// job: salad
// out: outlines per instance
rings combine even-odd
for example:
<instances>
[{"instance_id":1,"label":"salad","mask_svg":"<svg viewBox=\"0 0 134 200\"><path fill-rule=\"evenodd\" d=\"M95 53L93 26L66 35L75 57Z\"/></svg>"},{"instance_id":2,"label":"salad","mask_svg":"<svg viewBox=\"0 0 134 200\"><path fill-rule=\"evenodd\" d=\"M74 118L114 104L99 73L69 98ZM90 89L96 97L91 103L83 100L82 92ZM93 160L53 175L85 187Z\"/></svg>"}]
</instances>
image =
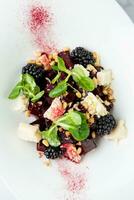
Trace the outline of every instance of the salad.
<instances>
[{"instance_id":1,"label":"salad","mask_svg":"<svg viewBox=\"0 0 134 200\"><path fill-rule=\"evenodd\" d=\"M100 63L100 58L96 52L92 52L82 47L77 47L71 51L67 48L61 51L49 55L44 52L37 52L35 59L29 61L22 69L20 79L9 95L9 99L15 99L15 109L19 111L25 112L27 117L34 116L35 120L30 123L19 123L18 136L24 140L37 143L37 151L41 152L45 155L46 159L54 159L66 157L67 158L74 162L79 163L84 155L97 147L98 142L103 136L107 135L110 139L114 139L118 140L126 134L123 121L117 122L112 113L115 100L111 86L112 81L113 79L111 70L103 68ZM122 129L121 134L119 131L121 127Z\"/></svg>"}]
</instances>

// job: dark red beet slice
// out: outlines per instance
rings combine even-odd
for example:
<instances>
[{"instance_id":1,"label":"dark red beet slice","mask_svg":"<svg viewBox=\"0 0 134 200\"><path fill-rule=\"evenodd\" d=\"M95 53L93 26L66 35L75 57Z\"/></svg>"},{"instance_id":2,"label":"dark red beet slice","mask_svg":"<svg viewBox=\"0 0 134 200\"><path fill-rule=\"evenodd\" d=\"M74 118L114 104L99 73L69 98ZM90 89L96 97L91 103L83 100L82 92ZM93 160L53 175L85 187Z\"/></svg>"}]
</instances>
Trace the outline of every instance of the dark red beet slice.
<instances>
[{"instance_id":1,"label":"dark red beet slice","mask_svg":"<svg viewBox=\"0 0 134 200\"><path fill-rule=\"evenodd\" d=\"M43 143L42 145L42 141L41 139L39 143L37 143L37 151L42 151L43 153L46 149L46 147Z\"/></svg>"},{"instance_id":2,"label":"dark red beet slice","mask_svg":"<svg viewBox=\"0 0 134 200\"><path fill-rule=\"evenodd\" d=\"M88 139L86 140L81 142L82 144L81 148L82 146L82 150L84 154L92 150L97 147L97 146L94 140L92 139Z\"/></svg>"},{"instance_id":3,"label":"dark red beet slice","mask_svg":"<svg viewBox=\"0 0 134 200\"><path fill-rule=\"evenodd\" d=\"M61 143L61 144L65 144L69 143L74 144L78 142L70 135L69 137L66 137L65 133L58 133Z\"/></svg>"},{"instance_id":4,"label":"dark red beet slice","mask_svg":"<svg viewBox=\"0 0 134 200\"><path fill-rule=\"evenodd\" d=\"M51 126L52 122L49 120L45 118L40 118L35 121L30 124L32 125L39 124L39 127L40 131L43 131L47 129Z\"/></svg>"},{"instance_id":5,"label":"dark red beet slice","mask_svg":"<svg viewBox=\"0 0 134 200\"><path fill-rule=\"evenodd\" d=\"M70 56L70 52L68 51L64 51L62 52L61 52L57 55L60 57L64 60L65 64L68 69L71 69L74 65L72 61Z\"/></svg>"},{"instance_id":6,"label":"dark red beet slice","mask_svg":"<svg viewBox=\"0 0 134 200\"><path fill-rule=\"evenodd\" d=\"M43 102L39 102L35 103L30 102L28 108L28 109L30 112L32 114L40 118L41 117L42 117L45 111L44 105Z\"/></svg>"}]
</instances>

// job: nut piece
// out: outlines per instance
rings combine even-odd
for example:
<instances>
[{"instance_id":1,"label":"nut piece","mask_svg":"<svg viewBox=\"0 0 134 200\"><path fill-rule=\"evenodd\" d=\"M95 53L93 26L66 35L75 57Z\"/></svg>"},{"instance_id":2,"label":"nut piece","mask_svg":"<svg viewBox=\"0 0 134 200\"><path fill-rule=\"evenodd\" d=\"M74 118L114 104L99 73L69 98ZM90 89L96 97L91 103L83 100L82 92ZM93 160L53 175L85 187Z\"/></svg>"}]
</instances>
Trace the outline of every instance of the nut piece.
<instances>
[{"instance_id":1,"label":"nut piece","mask_svg":"<svg viewBox=\"0 0 134 200\"><path fill-rule=\"evenodd\" d=\"M80 92L76 92L76 96L79 98L81 98L81 96L82 96Z\"/></svg>"},{"instance_id":2,"label":"nut piece","mask_svg":"<svg viewBox=\"0 0 134 200\"><path fill-rule=\"evenodd\" d=\"M46 159L44 162L45 165L49 167L51 164L51 163L50 159Z\"/></svg>"},{"instance_id":3,"label":"nut piece","mask_svg":"<svg viewBox=\"0 0 134 200\"><path fill-rule=\"evenodd\" d=\"M98 81L94 76L93 81L94 83L97 88L98 82Z\"/></svg>"},{"instance_id":4,"label":"nut piece","mask_svg":"<svg viewBox=\"0 0 134 200\"><path fill-rule=\"evenodd\" d=\"M61 127L60 126L58 130L60 131L58 132L63 132L63 128Z\"/></svg>"},{"instance_id":5,"label":"nut piece","mask_svg":"<svg viewBox=\"0 0 134 200\"><path fill-rule=\"evenodd\" d=\"M97 138L96 137L96 133L94 132L91 133L93 139Z\"/></svg>"},{"instance_id":6,"label":"nut piece","mask_svg":"<svg viewBox=\"0 0 134 200\"><path fill-rule=\"evenodd\" d=\"M95 73L97 72L97 71L93 65L89 64L88 66L87 64L87 70L92 71Z\"/></svg>"},{"instance_id":7,"label":"nut piece","mask_svg":"<svg viewBox=\"0 0 134 200\"><path fill-rule=\"evenodd\" d=\"M82 151L82 148L80 146L77 150L77 153L80 155Z\"/></svg>"},{"instance_id":8,"label":"nut piece","mask_svg":"<svg viewBox=\"0 0 134 200\"><path fill-rule=\"evenodd\" d=\"M62 49L64 50L62 51L70 51L70 48L66 47Z\"/></svg>"},{"instance_id":9,"label":"nut piece","mask_svg":"<svg viewBox=\"0 0 134 200\"><path fill-rule=\"evenodd\" d=\"M55 62L58 62L58 57L57 53L53 53L52 56Z\"/></svg>"},{"instance_id":10,"label":"nut piece","mask_svg":"<svg viewBox=\"0 0 134 200\"><path fill-rule=\"evenodd\" d=\"M81 142L77 142L79 143L76 143L76 145L81 146Z\"/></svg>"},{"instance_id":11,"label":"nut piece","mask_svg":"<svg viewBox=\"0 0 134 200\"><path fill-rule=\"evenodd\" d=\"M42 142L47 148L49 145L49 144L47 140L43 140Z\"/></svg>"},{"instance_id":12,"label":"nut piece","mask_svg":"<svg viewBox=\"0 0 134 200\"><path fill-rule=\"evenodd\" d=\"M27 110L26 112L25 110L25 115L26 117L30 117L31 114L29 110Z\"/></svg>"},{"instance_id":13,"label":"nut piece","mask_svg":"<svg viewBox=\"0 0 134 200\"><path fill-rule=\"evenodd\" d=\"M28 60L28 62L26 63L31 64L35 64L36 62L36 60Z\"/></svg>"},{"instance_id":14,"label":"nut piece","mask_svg":"<svg viewBox=\"0 0 134 200\"><path fill-rule=\"evenodd\" d=\"M89 121L89 122L91 126L94 122L95 121L93 116L91 117L90 117L88 121Z\"/></svg>"},{"instance_id":15,"label":"nut piece","mask_svg":"<svg viewBox=\"0 0 134 200\"><path fill-rule=\"evenodd\" d=\"M67 137L69 137L71 133L69 131L65 131L66 138Z\"/></svg>"},{"instance_id":16,"label":"nut piece","mask_svg":"<svg viewBox=\"0 0 134 200\"><path fill-rule=\"evenodd\" d=\"M95 66L100 66L100 56L96 53L98 52L93 52L93 56L96 62L95 61Z\"/></svg>"},{"instance_id":17,"label":"nut piece","mask_svg":"<svg viewBox=\"0 0 134 200\"><path fill-rule=\"evenodd\" d=\"M68 105L67 102L63 102L63 109L66 109Z\"/></svg>"}]
</instances>

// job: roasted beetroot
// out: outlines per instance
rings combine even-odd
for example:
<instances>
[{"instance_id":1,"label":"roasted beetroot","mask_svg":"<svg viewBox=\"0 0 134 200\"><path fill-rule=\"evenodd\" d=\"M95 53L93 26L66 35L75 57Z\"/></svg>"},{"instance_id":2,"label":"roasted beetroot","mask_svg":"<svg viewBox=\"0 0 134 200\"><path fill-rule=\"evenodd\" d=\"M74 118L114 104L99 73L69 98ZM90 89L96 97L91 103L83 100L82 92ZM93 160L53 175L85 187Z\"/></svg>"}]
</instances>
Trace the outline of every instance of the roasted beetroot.
<instances>
[{"instance_id":1,"label":"roasted beetroot","mask_svg":"<svg viewBox=\"0 0 134 200\"><path fill-rule=\"evenodd\" d=\"M70 56L70 52L68 51L63 51L59 53L58 56L62 58L64 60L65 64L68 69L71 69L74 65L72 61Z\"/></svg>"},{"instance_id":2,"label":"roasted beetroot","mask_svg":"<svg viewBox=\"0 0 134 200\"><path fill-rule=\"evenodd\" d=\"M87 139L81 142L82 143L81 148L82 146L82 151L84 154L92 150L97 147L97 146L94 140L92 139Z\"/></svg>"}]
</instances>

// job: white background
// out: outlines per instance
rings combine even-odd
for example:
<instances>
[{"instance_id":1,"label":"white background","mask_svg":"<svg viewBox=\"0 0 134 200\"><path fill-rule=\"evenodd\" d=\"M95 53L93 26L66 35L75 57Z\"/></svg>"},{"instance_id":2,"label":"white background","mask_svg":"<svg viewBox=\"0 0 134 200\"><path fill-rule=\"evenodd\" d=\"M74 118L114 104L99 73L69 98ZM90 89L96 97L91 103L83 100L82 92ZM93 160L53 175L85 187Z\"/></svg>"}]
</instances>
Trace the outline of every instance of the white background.
<instances>
[{"instance_id":1,"label":"white background","mask_svg":"<svg viewBox=\"0 0 134 200\"><path fill-rule=\"evenodd\" d=\"M11 192L8 188L3 182L4 181L0 180L0 200L15 200L15 198ZM132 19L134 22L134 0L117 0L128 14Z\"/></svg>"}]
</instances>

